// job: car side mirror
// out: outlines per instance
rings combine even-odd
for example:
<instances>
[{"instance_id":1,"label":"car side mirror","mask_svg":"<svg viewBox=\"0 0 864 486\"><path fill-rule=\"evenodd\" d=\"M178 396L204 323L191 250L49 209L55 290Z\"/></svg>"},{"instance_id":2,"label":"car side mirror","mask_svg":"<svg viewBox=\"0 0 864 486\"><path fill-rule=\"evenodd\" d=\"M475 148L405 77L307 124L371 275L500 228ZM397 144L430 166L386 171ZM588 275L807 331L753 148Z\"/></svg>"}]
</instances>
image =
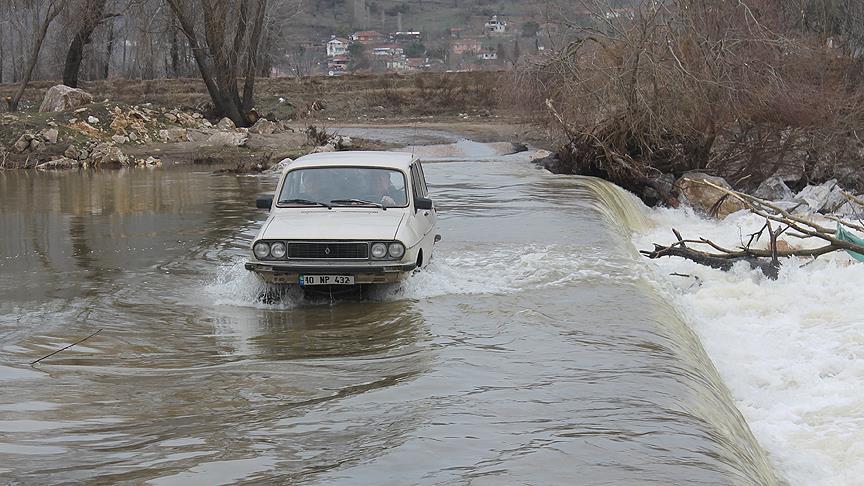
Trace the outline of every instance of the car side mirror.
<instances>
[{"instance_id":1,"label":"car side mirror","mask_svg":"<svg viewBox=\"0 0 864 486\"><path fill-rule=\"evenodd\" d=\"M414 201L415 208L418 210L433 210L433 202L431 199L418 197Z\"/></svg>"},{"instance_id":2,"label":"car side mirror","mask_svg":"<svg viewBox=\"0 0 864 486\"><path fill-rule=\"evenodd\" d=\"M272 194L265 194L261 195L258 195L256 199L256 208L261 209L265 209L269 210L272 206L274 197Z\"/></svg>"}]
</instances>

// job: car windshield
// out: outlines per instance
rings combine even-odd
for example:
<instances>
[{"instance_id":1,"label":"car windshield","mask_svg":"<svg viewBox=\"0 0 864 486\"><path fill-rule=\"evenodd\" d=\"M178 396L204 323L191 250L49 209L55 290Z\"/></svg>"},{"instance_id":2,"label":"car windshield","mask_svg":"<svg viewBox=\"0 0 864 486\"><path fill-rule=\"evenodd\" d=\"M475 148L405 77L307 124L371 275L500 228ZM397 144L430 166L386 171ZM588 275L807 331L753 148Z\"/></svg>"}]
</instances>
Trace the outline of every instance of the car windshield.
<instances>
[{"instance_id":1,"label":"car windshield","mask_svg":"<svg viewBox=\"0 0 864 486\"><path fill-rule=\"evenodd\" d=\"M394 169L359 167L334 167L332 168L312 168L293 170L287 174L277 204L282 207L323 206L350 206L407 207L406 179L403 173Z\"/></svg>"}]
</instances>

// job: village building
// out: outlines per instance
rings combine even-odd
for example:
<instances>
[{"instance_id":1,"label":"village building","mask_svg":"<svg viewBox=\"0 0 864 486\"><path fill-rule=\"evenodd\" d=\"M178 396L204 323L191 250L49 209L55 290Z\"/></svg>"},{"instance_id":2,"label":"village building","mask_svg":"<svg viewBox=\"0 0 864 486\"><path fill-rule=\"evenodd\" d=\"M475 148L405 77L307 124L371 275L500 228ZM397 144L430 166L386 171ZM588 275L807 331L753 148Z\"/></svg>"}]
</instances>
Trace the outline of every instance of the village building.
<instances>
[{"instance_id":1,"label":"village building","mask_svg":"<svg viewBox=\"0 0 864 486\"><path fill-rule=\"evenodd\" d=\"M386 36L380 32L374 31L361 31L352 34L351 39L356 42L367 44L382 42L386 40Z\"/></svg>"},{"instance_id":2,"label":"village building","mask_svg":"<svg viewBox=\"0 0 864 486\"><path fill-rule=\"evenodd\" d=\"M485 30L487 34L496 35L505 34L507 27L507 22L503 20L498 19L497 15L493 15L486 23L485 26Z\"/></svg>"},{"instance_id":3,"label":"village building","mask_svg":"<svg viewBox=\"0 0 864 486\"><path fill-rule=\"evenodd\" d=\"M350 42L349 40L342 38L333 36L330 41L328 41L326 45L326 49L327 57L331 58L337 56L342 56L347 55Z\"/></svg>"},{"instance_id":4,"label":"village building","mask_svg":"<svg viewBox=\"0 0 864 486\"><path fill-rule=\"evenodd\" d=\"M396 44L388 44L373 48L372 52L373 56L378 57L387 57L402 56L404 53L404 49L400 46Z\"/></svg>"},{"instance_id":5,"label":"village building","mask_svg":"<svg viewBox=\"0 0 864 486\"><path fill-rule=\"evenodd\" d=\"M407 69L415 71L424 70L428 67L428 59L424 58L406 58L406 65Z\"/></svg>"},{"instance_id":6,"label":"village building","mask_svg":"<svg viewBox=\"0 0 864 486\"><path fill-rule=\"evenodd\" d=\"M461 39L451 43L451 52L455 55L459 55L467 53L471 53L471 54L480 52L482 49L482 44L479 40L475 39Z\"/></svg>"},{"instance_id":7,"label":"village building","mask_svg":"<svg viewBox=\"0 0 864 486\"><path fill-rule=\"evenodd\" d=\"M328 60L328 72L331 76L343 73L348 70L350 62L350 58L345 55L339 55L332 58Z\"/></svg>"},{"instance_id":8,"label":"village building","mask_svg":"<svg viewBox=\"0 0 864 486\"><path fill-rule=\"evenodd\" d=\"M496 49L490 47L482 50L477 56L478 59L485 61L490 61L498 59L498 54Z\"/></svg>"},{"instance_id":9,"label":"village building","mask_svg":"<svg viewBox=\"0 0 864 486\"><path fill-rule=\"evenodd\" d=\"M395 42L402 43L418 42L422 41L422 33L414 31L412 32L397 32L393 34L393 39Z\"/></svg>"},{"instance_id":10,"label":"village building","mask_svg":"<svg viewBox=\"0 0 864 486\"><path fill-rule=\"evenodd\" d=\"M407 65L406 61L404 57L396 57L387 61L386 64L388 70L399 71L403 71L407 69Z\"/></svg>"}]
</instances>

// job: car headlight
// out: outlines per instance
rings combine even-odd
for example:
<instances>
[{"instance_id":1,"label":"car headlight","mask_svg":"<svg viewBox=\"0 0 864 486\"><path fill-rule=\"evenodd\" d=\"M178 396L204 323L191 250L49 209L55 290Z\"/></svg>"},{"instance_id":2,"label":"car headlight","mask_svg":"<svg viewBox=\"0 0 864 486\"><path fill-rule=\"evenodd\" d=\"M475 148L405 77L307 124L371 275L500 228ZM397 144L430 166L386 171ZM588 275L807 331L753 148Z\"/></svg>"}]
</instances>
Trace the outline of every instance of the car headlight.
<instances>
[{"instance_id":1,"label":"car headlight","mask_svg":"<svg viewBox=\"0 0 864 486\"><path fill-rule=\"evenodd\" d=\"M405 249L404 245L398 242L394 242L389 244L388 248L388 252L389 256L395 259L401 258L405 253Z\"/></svg>"},{"instance_id":2,"label":"car headlight","mask_svg":"<svg viewBox=\"0 0 864 486\"><path fill-rule=\"evenodd\" d=\"M265 242L257 242L253 247L253 252L257 259L263 259L267 258L270 254L270 245Z\"/></svg>"},{"instance_id":3,"label":"car headlight","mask_svg":"<svg viewBox=\"0 0 864 486\"><path fill-rule=\"evenodd\" d=\"M270 254L275 258L280 259L285 257L286 253L286 247L285 243L281 242L275 242L270 245Z\"/></svg>"},{"instance_id":4,"label":"car headlight","mask_svg":"<svg viewBox=\"0 0 864 486\"><path fill-rule=\"evenodd\" d=\"M383 258L387 255L387 245L383 243L374 243L371 247L371 253L373 257L378 259Z\"/></svg>"}]
</instances>

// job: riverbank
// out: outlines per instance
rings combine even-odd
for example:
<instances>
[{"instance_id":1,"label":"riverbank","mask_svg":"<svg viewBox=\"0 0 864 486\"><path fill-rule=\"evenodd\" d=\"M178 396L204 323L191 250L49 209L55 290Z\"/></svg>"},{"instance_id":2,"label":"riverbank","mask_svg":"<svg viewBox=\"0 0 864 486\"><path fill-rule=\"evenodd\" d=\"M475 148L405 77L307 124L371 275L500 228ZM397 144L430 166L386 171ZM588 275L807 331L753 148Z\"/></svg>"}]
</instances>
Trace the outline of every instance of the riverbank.
<instances>
[{"instance_id":1,"label":"riverbank","mask_svg":"<svg viewBox=\"0 0 864 486\"><path fill-rule=\"evenodd\" d=\"M495 88L498 82L495 73L427 73L407 76L398 75L259 79L255 115L260 120L250 128L237 128L231 121L212 117L206 92L200 80L110 81L83 83L84 96L96 101L72 105L58 112L39 112L39 105L55 83L35 82L26 90L21 112L0 114L0 169L28 168L61 169L99 167L103 168L193 163L232 165L239 171L263 170L286 157L292 158L315 151L335 149L368 150L394 146L356 135L349 143L332 143L320 134L340 135L337 127L370 129L400 127L423 131L445 130L479 141L507 141L552 149L557 134L523 124L515 114L502 107ZM0 84L0 97L15 87Z\"/></svg>"}]
</instances>

